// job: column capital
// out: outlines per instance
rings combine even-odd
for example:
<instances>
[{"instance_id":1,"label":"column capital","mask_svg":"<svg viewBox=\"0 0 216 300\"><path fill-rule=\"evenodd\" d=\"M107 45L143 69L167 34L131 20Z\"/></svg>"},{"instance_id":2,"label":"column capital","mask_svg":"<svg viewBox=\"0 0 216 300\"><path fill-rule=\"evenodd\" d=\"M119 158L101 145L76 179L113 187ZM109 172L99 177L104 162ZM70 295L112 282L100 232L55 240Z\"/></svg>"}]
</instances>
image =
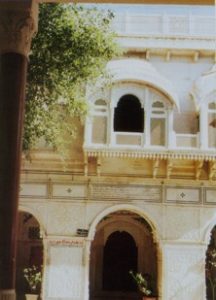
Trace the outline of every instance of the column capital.
<instances>
[{"instance_id":1,"label":"column capital","mask_svg":"<svg viewBox=\"0 0 216 300\"><path fill-rule=\"evenodd\" d=\"M13 0L0 0L0 41L1 39L0 48L0 54L5 53L18 53L28 57L30 50L32 37L36 33L37 29L38 21L38 0L21 0L17 1Z\"/></svg>"}]
</instances>

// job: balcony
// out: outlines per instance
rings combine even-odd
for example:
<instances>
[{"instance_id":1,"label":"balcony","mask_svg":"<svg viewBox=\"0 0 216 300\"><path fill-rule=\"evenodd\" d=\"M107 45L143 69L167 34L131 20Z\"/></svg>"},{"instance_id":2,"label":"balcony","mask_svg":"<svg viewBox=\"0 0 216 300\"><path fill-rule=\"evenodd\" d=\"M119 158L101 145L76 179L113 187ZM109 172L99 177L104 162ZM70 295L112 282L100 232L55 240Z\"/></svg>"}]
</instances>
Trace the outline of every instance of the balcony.
<instances>
[{"instance_id":1,"label":"balcony","mask_svg":"<svg viewBox=\"0 0 216 300\"><path fill-rule=\"evenodd\" d=\"M182 15L168 15L164 14L150 15L146 15L138 13L126 13L128 12L120 14L119 12L116 16L113 22L113 28L119 36L158 36L162 37L171 36L177 36L206 38L215 38L216 34L216 18L212 16L204 16Z\"/></svg>"},{"instance_id":2,"label":"balcony","mask_svg":"<svg viewBox=\"0 0 216 300\"><path fill-rule=\"evenodd\" d=\"M140 50L154 49L159 47L162 48L192 50L199 50L211 52L215 51L216 22L216 18L211 15L181 15L160 14L132 13L126 12L117 14L113 22L113 28L118 36L118 41L123 48L135 50L139 51Z\"/></svg>"}]
</instances>

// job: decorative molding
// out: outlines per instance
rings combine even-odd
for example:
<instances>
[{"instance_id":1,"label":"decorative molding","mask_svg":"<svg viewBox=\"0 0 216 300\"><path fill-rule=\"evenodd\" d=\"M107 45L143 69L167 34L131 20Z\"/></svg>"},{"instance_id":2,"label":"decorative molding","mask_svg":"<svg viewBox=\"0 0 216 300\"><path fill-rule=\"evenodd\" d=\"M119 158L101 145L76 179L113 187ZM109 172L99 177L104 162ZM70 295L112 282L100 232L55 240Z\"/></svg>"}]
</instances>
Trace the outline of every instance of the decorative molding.
<instances>
[{"instance_id":1,"label":"decorative molding","mask_svg":"<svg viewBox=\"0 0 216 300\"><path fill-rule=\"evenodd\" d=\"M53 198L64 199L72 198L75 199L86 199L87 197L87 190L86 185L82 184L59 184L53 183L52 188L52 196Z\"/></svg>"},{"instance_id":2,"label":"decorative molding","mask_svg":"<svg viewBox=\"0 0 216 300\"><path fill-rule=\"evenodd\" d=\"M109 148L96 149L88 147L87 149L87 146L84 150L86 155L89 157L104 157L111 158L109 157L128 158L132 158L159 159L175 159L196 160L215 161L216 163L216 156L215 151L210 152L206 151L193 151L193 149L183 151L171 149L173 150L168 150L139 150L133 149L129 150L119 149L107 149Z\"/></svg>"},{"instance_id":3,"label":"decorative molding","mask_svg":"<svg viewBox=\"0 0 216 300\"><path fill-rule=\"evenodd\" d=\"M113 27L116 32L120 35L145 36L159 36L180 38L185 37L192 38L207 38L211 37L214 38L216 33L215 26L216 20L214 16L210 15L197 15L192 13L183 15L176 15L172 13L163 14L158 9L157 13L151 13L129 12L118 14L117 13L113 22ZM204 26L200 27L200 22Z\"/></svg>"},{"instance_id":4,"label":"decorative molding","mask_svg":"<svg viewBox=\"0 0 216 300\"><path fill-rule=\"evenodd\" d=\"M201 172L204 164L204 160L200 160L196 162L196 180L199 180L200 178Z\"/></svg>"},{"instance_id":5,"label":"decorative molding","mask_svg":"<svg viewBox=\"0 0 216 300\"><path fill-rule=\"evenodd\" d=\"M47 183L36 183L33 182L29 183L21 183L20 188L20 197L23 198L29 197L34 198L46 198L48 195L48 188Z\"/></svg>"},{"instance_id":6,"label":"decorative molding","mask_svg":"<svg viewBox=\"0 0 216 300\"><path fill-rule=\"evenodd\" d=\"M167 166L166 170L167 174L166 173L167 179L170 179L173 167L173 163L172 160L167 160Z\"/></svg>"},{"instance_id":7,"label":"decorative molding","mask_svg":"<svg viewBox=\"0 0 216 300\"><path fill-rule=\"evenodd\" d=\"M205 187L204 190L204 203L207 204L215 205L216 203L216 188Z\"/></svg>"},{"instance_id":8,"label":"decorative molding","mask_svg":"<svg viewBox=\"0 0 216 300\"><path fill-rule=\"evenodd\" d=\"M216 177L216 161L212 162L209 162L209 180L213 180L214 177Z\"/></svg>"},{"instance_id":9,"label":"decorative molding","mask_svg":"<svg viewBox=\"0 0 216 300\"><path fill-rule=\"evenodd\" d=\"M196 204L201 203L201 188L190 187L186 187L182 186L181 187L165 186L165 201L171 203L175 203L192 204L192 203Z\"/></svg>"},{"instance_id":10,"label":"decorative molding","mask_svg":"<svg viewBox=\"0 0 216 300\"><path fill-rule=\"evenodd\" d=\"M158 159L154 161L153 162L153 178L155 179L157 176L159 169L159 165L160 161Z\"/></svg>"},{"instance_id":11,"label":"decorative molding","mask_svg":"<svg viewBox=\"0 0 216 300\"><path fill-rule=\"evenodd\" d=\"M7 52L17 53L21 54L27 57L29 54L31 45L31 41L33 36L37 30L38 14L38 5L37 1L25 1L21 0L15 4L14 2L4 1L0 3L0 38L1 42L0 47L0 53L9 53Z\"/></svg>"},{"instance_id":12,"label":"decorative molding","mask_svg":"<svg viewBox=\"0 0 216 300\"><path fill-rule=\"evenodd\" d=\"M97 184L92 184L92 187L91 200L97 201L112 200L127 201L135 201L137 200L151 202L161 202L162 200L162 191L161 186L157 186L135 185L122 185L124 184L119 185Z\"/></svg>"}]
</instances>

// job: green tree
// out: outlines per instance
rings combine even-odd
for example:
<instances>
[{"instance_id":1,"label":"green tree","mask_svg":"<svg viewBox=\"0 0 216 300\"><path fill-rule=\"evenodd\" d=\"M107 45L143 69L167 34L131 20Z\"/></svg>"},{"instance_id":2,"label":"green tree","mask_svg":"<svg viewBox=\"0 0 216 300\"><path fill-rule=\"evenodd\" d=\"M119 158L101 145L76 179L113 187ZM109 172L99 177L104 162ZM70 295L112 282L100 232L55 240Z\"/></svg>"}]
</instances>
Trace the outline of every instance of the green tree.
<instances>
[{"instance_id":1,"label":"green tree","mask_svg":"<svg viewBox=\"0 0 216 300\"><path fill-rule=\"evenodd\" d=\"M43 138L47 143L58 149L60 145L67 143L65 136L73 137L75 133L75 127L70 120L76 117L82 118L86 113L87 107L85 100L85 93L86 85L92 83L97 78L102 75L105 68L106 63L115 56L118 52L114 34L109 26L114 15L109 11L103 11L92 8L88 9L81 6L73 5L51 4L40 4L38 32L32 43L32 50L28 69L26 99L26 107L23 146L23 150L28 150L35 146L39 138Z\"/></svg>"}]
</instances>

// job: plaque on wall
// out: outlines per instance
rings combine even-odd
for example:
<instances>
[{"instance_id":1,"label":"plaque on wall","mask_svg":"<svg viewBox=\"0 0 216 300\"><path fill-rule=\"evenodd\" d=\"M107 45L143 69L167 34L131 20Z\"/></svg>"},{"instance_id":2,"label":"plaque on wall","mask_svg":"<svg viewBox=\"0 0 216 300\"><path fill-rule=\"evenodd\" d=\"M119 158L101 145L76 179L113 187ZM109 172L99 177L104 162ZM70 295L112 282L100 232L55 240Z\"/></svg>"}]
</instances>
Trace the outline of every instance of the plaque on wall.
<instances>
[{"instance_id":1,"label":"plaque on wall","mask_svg":"<svg viewBox=\"0 0 216 300\"><path fill-rule=\"evenodd\" d=\"M127 201L140 200L144 201L161 202L162 196L161 187L159 186L155 186L133 185L117 185L119 186L102 184L98 185L94 184L92 186L91 200L118 200Z\"/></svg>"},{"instance_id":2,"label":"plaque on wall","mask_svg":"<svg viewBox=\"0 0 216 300\"><path fill-rule=\"evenodd\" d=\"M181 203L188 204L186 203L193 204L197 204L201 202L201 190L200 188L186 187L166 187L165 190L165 200L166 202L175 203Z\"/></svg>"}]
</instances>

